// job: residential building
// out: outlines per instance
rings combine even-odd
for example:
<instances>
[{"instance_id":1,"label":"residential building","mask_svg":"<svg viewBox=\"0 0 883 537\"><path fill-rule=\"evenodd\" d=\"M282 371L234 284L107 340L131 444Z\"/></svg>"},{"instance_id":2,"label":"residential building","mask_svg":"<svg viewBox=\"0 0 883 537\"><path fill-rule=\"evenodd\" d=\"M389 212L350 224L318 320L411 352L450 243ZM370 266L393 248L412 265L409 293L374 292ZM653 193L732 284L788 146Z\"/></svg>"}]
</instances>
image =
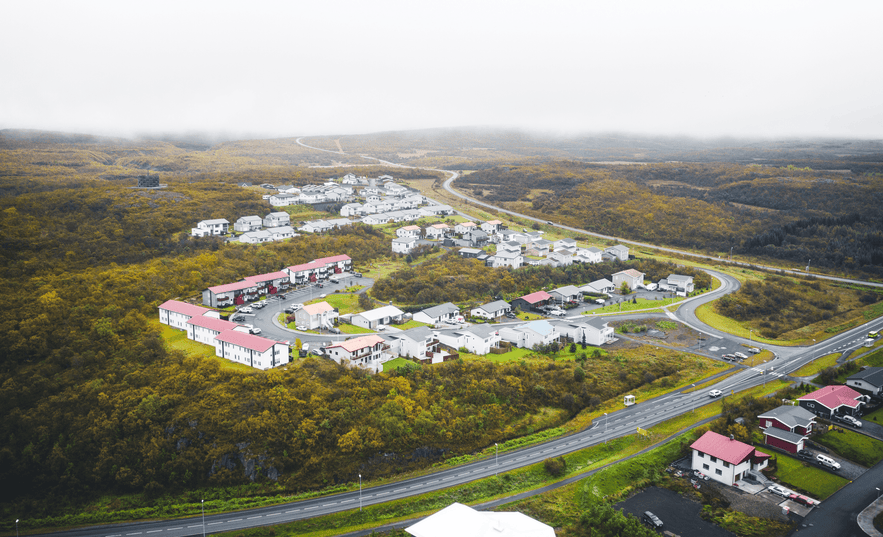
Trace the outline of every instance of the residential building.
<instances>
[{"instance_id":1,"label":"residential building","mask_svg":"<svg viewBox=\"0 0 883 537\"><path fill-rule=\"evenodd\" d=\"M524 263L524 258L520 252L508 251L500 251L498 250L496 254L489 257L489 263L492 268L510 267L514 269L520 268Z\"/></svg>"},{"instance_id":2,"label":"residential building","mask_svg":"<svg viewBox=\"0 0 883 537\"><path fill-rule=\"evenodd\" d=\"M426 238L432 240L442 240L446 237L451 236L451 231L450 227L446 224L442 223L434 224L426 228Z\"/></svg>"},{"instance_id":3,"label":"residential building","mask_svg":"<svg viewBox=\"0 0 883 537\"><path fill-rule=\"evenodd\" d=\"M573 320L550 321L562 335L567 337L580 344L584 341L587 345L599 346L616 341L614 329L608 325L608 322L599 317L588 316Z\"/></svg>"},{"instance_id":4,"label":"residential building","mask_svg":"<svg viewBox=\"0 0 883 537\"><path fill-rule=\"evenodd\" d=\"M264 227L270 228L272 227L287 226L291 224L289 215L285 212L271 212L264 218L263 223Z\"/></svg>"},{"instance_id":5,"label":"residential building","mask_svg":"<svg viewBox=\"0 0 883 537\"><path fill-rule=\"evenodd\" d=\"M270 205L274 207L281 207L285 206L296 205L300 203L300 196L292 193L279 193L277 194L271 195L268 199Z\"/></svg>"},{"instance_id":6,"label":"residential building","mask_svg":"<svg viewBox=\"0 0 883 537\"><path fill-rule=\"evenodd\" d=\"M572 302L577 302L580 300L582 293L578 288L572 285L569 285L560 287L549 292L549 294L554 301L559 303Z\"/></svg>"},{"instance_id":7,"label":"residential building","mask_svg":"<svg viewBox=\"0 0 883 537\"><path fill-rule=\"evenodd\" d=\"M620 244L605 248L604 253L607 254L613 258L622 261L628 261L629 257L629 248Z\"/></svg>"},{"instance_id":8,"label":"residential building","mask_svg":"<svg viewBox=\"0 0 883 537\"><path fill-rule=\"evenodd\" d=\"M575 258L572 254L565 250L559 250L561 251L550 252L547 256L547 260L555 264L555 266L568 266L572 264L575 260Z\"/></svg>"},{"instance_id":9,"label":"residential building","mask_svg":"<svg viewBox=\"0 0 883 537\"><path fill-rule=\"evenodd\" d=\"M334 327L335 321L338 317L338 313L331 305L324 301L318 303L307 305L295 312L295 321L297 328L305 330L324 329L328 330Z\"/></svg>"},{"instance_id":10,"label":"residential building","mask_svg":"<svg viewBox=\"0 0 883 537\"><path fill-rule=\"evenodd\" d=\"M256 300L267 294L275 294L280 291L286 290L290 285L290 277L285 271L276 272L257 275L247 277L241 281L210 287L203 291L203 304L213 307L225 307L231 305L239 305L249 301Z\"/></svg>"},{"instance_id":11,"label":"residential building","mask_svg":"<svg viewBox=\"0 0 883 537\"><path fill-rule=\"evenodd\" d=\"M380 325L388 325L392 323L401 321L404 314L401 310L391 305L390 305L352 315L351 321L353 325L369 329L374 330Z\"/></svg>"},{"instance_id":12,"label":"residential building","mask_svg":"<svg viewBox=\"0 0 883 537\"><path fill-rule=\"evenodd\" d=\"M821 417L828 418L835 414L840 415L848 414L857 417L862 414L862 408L865 396L847 386L841 385L830 385L822 388L800 397L797 400L800 406Z\"/></svg>"},{"instance_id":13,"label":"residential building","mask_svg":"<svg viewBox=\"0 0 883 537\"><path fill-rule=\"evenodd\" d=\"M216 235L225 235L228 233L229 223L226 219L213 219L211 220L204 220L199 222L196 228L191 228L191 235L195 237L202 237Z\"/></svg>"},{"instance_id":14,"label":"residential building","mask_svg":"<svg viewBox=\"0 0 883 537\"><path fill-rule=\"evenodd\" d=\"M294 231L294 229L290 226L281 226L279 227L271 228L267 231L269 231L274 241L279 241L291 238L298 236Z\"/></svg>"},{"instance_id":15,"label":"residential building","mask_svg":"<svg viewBox=\"0 0 883 537\"><path fill-rule=\"evenodd\" d=\"M457 234L463 234L478 228L478 227L474 222L468 221L469 222L464 222L456 224L453 231Z\"/></svg>"},{"instance_id":16,"label":"residential building","mask_svg":"<svg viewBox=\"0 0 883 537\"><path fill-rule=\"evenodd\" d=\"M486 319L496 319L504 316L511 311L511 307L509 303L503 300L499 300L478 307L471 310L470 314L474 317L478 317Z\"/></svg>"},{"instance_id":17,"label":"residential building","mask_svg":"<svg viewBox=\"0 0 883 537\"><path fill-rule=\"evenodd\" d=\"M497 244L496 248L498 253L504 251L515 252L520 254L522 251L522 245L515 241L505 241Z\"/></svg>"},{"instance_id":18,"label":"residential building","mask_svg":"<svg viewBox=\"0 0 883 537\"><path fill-rule=\"evenodd\" d=\"M796 453L804 448L804 444L815 423L815 415L804 408L799 406L784 405L758 415L759 425L763 431L765 443L791 453Z\"/></svg>"},{"instance_id":19,"label":"residential building","mask_svg":"<svg viewBox=\"0 0 883 537\"><path fill-rule=\"evenodd\" d=\"M455 210L448 205L428 205L421 209L426 215L431 216L449 215L454 214Z\"/></svg>"},{"instance_id":20,"label":"residential building","mask_svg":"<svg viewBox=\"0 0 883 537\"><path fill-rule=\"evenodd\" d=\"M380 336L372 334L347 340L342 342L331 345L324 349L329 358L342 365L352 365L375 370L378 370L380 366L380 361L385 342Z\"/></svg>"},{"instance_id":21,"label":"residential building","mask_svg":"<svg viewBox=\"0 0 883 537\"><path fill-rule=\"evenodd\" d=\"M860 393L873 396L880 396L883 392L883 367L869 367L850 376L846 380L846 385Z\"/></svg>"},{"instance_id":22,"label":"residential building","mask_svg":"<svg viewBox=\"0 0 883 537\"><path fill-rule=\"evenodd\" d=\"M468 258L477 258L485 252L483 250L476 248L460 248L458 253L461 257Z\"/></svg>"},{"instance_id":23,"label":"residential building","mask_svg":"<svg viewBox=\"0 0 883 537\"><path fill-rule=\"evenodd\" d=\"M420 226L414 225L409 225L404 227L403 227L396 230L396 234L398 238L411 237L420 238L422 234L422 230Z\"/></svg>"},{"instance_id":24,"label":"residential building","mask_svg":"<svg viewBox=\"0 0 883 537\"><path fill-rule=\"evenodd\" d=\"M558 240L553 243L553 250L564 249L577 249L577 240L570 238L564 238L559 240Z\"/></svg>"},{"instance_id":25,"label":"residential building","mask_svg":"<svg viewBox=\"0 0 883 537\"><path fill-rule=\"evenodd\" d=\"M279 342L236 330L229 330L218 334L215 338L215 347L217 356L258 369L266 370L289 362L289 347L288 342Z\"/></svg>"},{"instance_id":26,"label":"residential building","mask_svg":"<svg viewBox=\"0 0 883 537\"><path fill-rule=\"evenodd\" d=\"M480 511L459 503L454 503L406 528L405 531L413 537L486 537L490 536L501 537L555 537L555 529L528 516L518 512Z\"/></svg>"},{"instance_id":27,"label":"residential building","mask_svg":"<svg viewBox=\"0 0 883 537\"><path fill-rule=\"evenodd\" d=\"M186 330L187 338L196 342L208 345L215 346L215 338L221 333L239 328L241 331L246 329L236 323L217 318L198 316L190 319L186 325Z\"/></svg>"},{"instance_id":28,"label":"residential building","mask_svg":"<svg viewBox=\"0 0 883 537\"><path fill-rule=\"evenodd\" d=\"M460 314L460 308L452 303L446 303L440 305L431 307L414 314L413 319L415 321L435 325L445 323L453 323Z\"/></svg>"},{"instance_id":29,"label":"residential building","mask_svg":"<svg viewBox=\"0 0 883 537\"><path fill-rule=\"evenodd\" d=\"M273 234L267 230L246 232L239 236L239 242L246 244L258 244L273 241Z\"/></svg>"},{"instance_id":30,"label":"residential building","mask_svg":"<svg viewBox=\"0 0 883 537\"><path fill-rule=\"evenodd\" d=\"M602 251L595 247L590 247L586 248L578 248L576 256L581 256L587 259L587 262L594 263L600 263L602 260Z\"/></svg>"},{"instance_id":31,"label":"residential building","mask_svg":"<svg viewBox=\"0 0 883 537\"><path fill-rule=\"evenodd\" d=\"M690 446L692 450L692 469L696 470L719 482L732 486L741 479L751 470L759 471L767 466L770 456L757 450L752 446L708 430L707 432Z\"/></svg>"},{"instance_id":32,"label":"residential building","mask_svg":"<svg viewBox=\"0 0 883 537\"><path fill-rule=\"evenodd\" d=\"M463 238L469 241L476 246L481 246L487 244L489 240L488 234L481 230L476 228L467 232L463 234Z\"/></svg>"},{"instance_id":33,"label":"residential building","mask_svg":"<svg viewBox=\"0 0 883 537\"><path fill-rule=\"evenodd\" d=\"M330 231L334 226L327 221L321 220L316 220L314 221L307 221L302 224L297 230L307 233L320 233Z\"/></svg>"},{"instance_id":34,"label":"residential building","mask_svg":"<svg viewBox=\"0 0 883 537\"><path fill-rule=\"evenodd\" d=\"M640 287L643 287L644 278L644 274L634 269L626 269L626 270L618 272L612 275L612 280L615 288L620 289L623 283L628 285L629 289L634 290Z\"/></svg>"},{"instance_id":35,"label":"residential building","mask_svg":"<svg viewBox=\"0 0 883 537\"><path fill-rule=\"evenodd\" d=\"M438 352L438 342L433 333L428 327L422 326L403 331L390 334L383 338L390 344L390 349L392 353L400 356L415 358L423 360Z\"/></svg>"},{"instance_id":36,"label":"residential building","mask_svg":"<svg viewBox=\"0 0 883 537\"><path fill-rule=\"evenodd\" d=\"M549 304L552 299L551 295L544 291L539 291L514 299L511 303L512 308L519 309L523 311L529 311Z\"/></svg>"},{"instance_id":37,"label":"residential building","mask_svg":"<svg viewBox=\"0 0 883 537\"><path fill-rule=\"evenodd\" d=\"M391 248L393 253L408 254L417 246L418 241L416 237L399 237L392 240Z\"/></svg>"},{"instance_id":38,"label":"residential building","mask_svg":"<svg viewBox=\"0 0 883 537\"><path fill-rule=\"evenodd\" d=\"M613 282L606 279L600 279L592 282L581 287L580 288L581 292L585 294L607 294L615 292L616 287Z\"/></svg>"},{"instance_id":39,"label":"residential building","mask_svg":"<svg viewBox=\"0 0 883 537\"><path fill-rule=\"evenodd\" d=\"M790 453L796 453L804 448L809 436L773 427L770 427L763 430L764 439L764 443Z\"/></svg>"},{"instance_id":40,"label":"residential building","mask_svg":"<svg viewBox=\"0 0 883 537\"><path fill-rule=\"evenodd\" d=\"M361 203L355 202L357 203L352 203L346 204L342 206L340 211L340 215L344 217L351 217L356 216L362 214L361 210L363 206Z\"/></svg>"},{"instance_id":41,"label":"residential building","mask_svg":"<svg viewBox=\"0 0 883 537\"><path fill-rule=\"evenodd\" d=\"M497 326L486 324L476 324L460 330L445 330L436 332L436 336L439 342L453 349L461 349L465 348L470 353L483 356L491 352L491 349L499 347L501 339Z\"/></svg>"},{"instance_id":42,"label":"residential building","mask_svg":"<svg viewBox=\"0 0 883 537\"><path fill-rule=\"evenodd\" d=\"M674 292L680 296L685 296L694 291L693 277L674 274L670 274L667 278L663 279L658 282L658 288L663 291Z\"/></svg>"},{"instance_id":43,"label":"residential building","mask_svg":"<svg viewBox=\"0 0 883 537\"><path fill-rule=\"evenodd\" d=\"M489 235L495 234L502 230L503 225L501 221L497 220L491 220L481 224L480 227L483 231Z\"/></svg>"},{"instance_id":44,"label":"residential building","mask_svg":"<svg viewBox=\"0 0 883 537\"><path fill-rule=\"evenodd\" d=\"M344 272L348 272L352 270L352 260L346 253L334 256L326 257L317 259L316 261L323 264L329 274L340 274Z\"/></svg>"},{"instance_id":45,"label":"residential building","mask_svg":"<svg viewBox=\"0 0 883 537\"><path fill-rule=\"evenodd\" d=\"M260 230L263 224L262 219L256 215L245 216L238 219L234 224L234 231L239 232L247 232Z\"/></svg>"},{"instance_id":46,"label":"residential building","mask_svg":"<svg viewBox=\"0 0 883 537\"><path fill-rule=\"evenodd\" d=\"M169 300L158 306L159 318L161 323L180 330L186 330L188 321L193 317L209 316L219 318L219 313L213 310L184 302L175 300Z\"/></svg>"},{"instance_id":47,"label":"residential building","mask_svg":"<svg viewBox=\"0 0 883 537\"><path fill-rule=\"evenodd\" d=\"M537 320L526 324L499 328L499 334L502 340L509 342L521 348L532 348L537 345L547 345L559 339L561 335L550 322L543 320Z\"/></svg>"}]
</instances>

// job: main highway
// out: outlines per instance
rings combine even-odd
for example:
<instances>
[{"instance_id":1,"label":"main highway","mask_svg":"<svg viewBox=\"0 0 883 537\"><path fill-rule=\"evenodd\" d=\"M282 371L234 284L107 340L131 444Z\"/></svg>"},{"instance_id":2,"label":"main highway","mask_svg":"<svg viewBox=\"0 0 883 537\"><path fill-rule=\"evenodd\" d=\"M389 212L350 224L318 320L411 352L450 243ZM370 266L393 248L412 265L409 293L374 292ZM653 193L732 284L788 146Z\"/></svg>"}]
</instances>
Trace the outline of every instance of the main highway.
<instances>
[{"instance_id":1,"label":"main highway","mask_svg":"<svg viewBox=\"0 0 883 537\"><path fill-rule=\"evenodd\" d=\"M180 537L241 530L258 526L275 525L401 499L466 483L540 462L548 458L566 454L635 432L638 427L645 429L669 419L692 411L709 401L708 390L717 389L726 394L736 393L791 373L816 358L832 352L839 352L860 347L869 330L883 330L883 319L876 319L809 347L762 346L774 352L775 358L759 367L733 366L739 369L736 373L705 389L687 393L683 388L621 409L595 421L590 428L536 445L500 453L475 462L436 471L426 475L343 493L256 509L187 518L94 526L50 534L68 537ZM733 336L704 325L695 315L696 307L738 289L740 283L731 276L715 271L707 271L722 284L715 290L680 303L679 307L668 315L706 335L703 354L731 353L746 345L757 344L747 339ZM262 318L278 312L279 307L271 304ZM558 226L579 233L588 233L584 230ZM274 330L273 337L291 335ZM631 242L637 245L661 250L655 246ZM445 183L446 189L456 173ZM680 254L696 256L690 253L675 251Z\"/></svg>"}]
</instances>

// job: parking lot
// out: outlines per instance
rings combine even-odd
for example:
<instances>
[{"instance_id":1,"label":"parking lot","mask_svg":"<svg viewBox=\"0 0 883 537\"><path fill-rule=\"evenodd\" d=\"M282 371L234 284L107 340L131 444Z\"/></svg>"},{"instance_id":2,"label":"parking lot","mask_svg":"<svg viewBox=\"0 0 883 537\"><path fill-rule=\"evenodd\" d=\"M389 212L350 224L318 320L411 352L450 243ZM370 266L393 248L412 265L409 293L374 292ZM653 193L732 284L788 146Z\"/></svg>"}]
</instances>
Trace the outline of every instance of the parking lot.
<instances>
[{"instance_id":1,"label":"parking lot","mask_svg":"<svg viewBox=\"0 0 883 537\"><path fill-rule=\"evenodd\" d=\"M644 511L651 511L659 517L664 524L664 529L682 537L734 537L734 534L700 518L701 505L669 489L655 487L651 487L615 506L620 509L635 516L640 519Z\"/></svg>"}]
</instances>

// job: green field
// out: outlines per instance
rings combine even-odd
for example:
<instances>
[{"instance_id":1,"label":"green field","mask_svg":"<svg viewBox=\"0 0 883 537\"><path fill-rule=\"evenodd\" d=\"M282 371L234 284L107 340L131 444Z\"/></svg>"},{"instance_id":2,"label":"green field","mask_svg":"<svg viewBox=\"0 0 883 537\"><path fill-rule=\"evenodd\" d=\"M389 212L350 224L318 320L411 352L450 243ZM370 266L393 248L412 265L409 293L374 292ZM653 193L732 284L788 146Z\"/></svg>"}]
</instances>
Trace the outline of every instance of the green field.
<instances>
[{"instance_id":1,"label":"green field","mask_svg":"<svg viewBox=\"0 0 883 537\"><path fill-rule=\"evenodd\" d=\"M815 499L824 500L849 483L847 479L837 476L823 470L809 466L799 460L783 455L777 455L777 463L778 467L775 474L782 483L805 492Z\"/></svg>"},{"instance_id":2,"label":"green field","mask_svg":"<svg viewBox=\"0 0 883 537\"><path fill-rule=\"evenodd\" d=\"M836 366L836 361L843 353L832 353L816 359L802 367L791 375L794 376L801 377L808 376L812 376L817 374L826 368Z\"/></svg>"},{"instance_id":3,"label":"green field","mask_svg":"<svg viewBox=\"0 0 883 537\"><path fill-rule=\"evenodd\" d=\"M883 459L883 442L848 429L837 427L821 435L814 437L813 440L827 447L839 455L865 467L871 467Z\"/></svg>"}]
</instances>

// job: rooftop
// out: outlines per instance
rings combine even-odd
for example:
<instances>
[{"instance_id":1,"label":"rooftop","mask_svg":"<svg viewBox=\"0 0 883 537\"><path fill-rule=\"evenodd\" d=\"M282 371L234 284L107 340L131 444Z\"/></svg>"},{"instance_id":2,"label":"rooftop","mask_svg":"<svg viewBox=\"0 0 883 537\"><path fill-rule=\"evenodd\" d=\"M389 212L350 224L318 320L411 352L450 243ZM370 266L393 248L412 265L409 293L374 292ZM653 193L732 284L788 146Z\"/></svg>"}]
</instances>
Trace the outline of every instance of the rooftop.
<instances>
[{"instance_id":1,"label":"rooftop","mask_svg":"<svg viewBox=\"0 0 883 537\"><path fill-rule=\"evenodd\" d=\"M736 465L742 462L755 451L753 447L749 445L711 431L707 431L704 435L694 442L690 447L694 449L718 458L731 464Z\"/></svg>"},{"instance_id":2,"label":"rooftop","mask_svg":"<svg viewBox=\"0 0 883 537\"><path fill-rule=\"evenodd\" d=\"M210 309L175 300L169 300L158 306L161 309L181 314L193 316L201 316L210 311Z\"/></svg>"},{"instance_id":3,"label":"rooftop","mask_svg":"<svg viewBox=\"0 0 883 537\"><path fill-rule=\"evenodd\" d=\"M327 348L339 347L350 353L355 352L364 348L371 347L384 341L380 336L374 334L360 337L347 340L337 344L331 345Z\"/></svg>"},{"instance_id":4,"label":"rooftop","mask_svg":"<svg viewBox=\"0 0 883 537\"><path fill-rule=\"evenodd\" d=\"M240 325L236 323L212 317L196 316L188 320L187 324L189 324L221 332L233 329Z\"/></svg>"},{"instance_id":5,"label":"rooftop","mask_svg":"<svg viewBox=\"0 0 883 537\"><path fill-rule=\"evenodd\" d=\"M307 305L302 308L308 315L312 316L321 314L329 311L333 311L334 309L331 305L324 301L318 303Z\"/></svg>"},{"instance_id":6,"label":"rooftop","mask_svg":"<svg viewBox=\"0 0 883 537\"><path fill-rule=\"evenodd\" d=\"M530 304L538 303L552 298L550 294L544 291L538 291L521 297L520 298Z\"/></svg>"},{"instance_id":7,"label":"rooftop","mask_svg":"<svg viewBox=\"0 0 883 537\"><path fill-rule=\"evenodd\" d=\"M265 352L274 346L278 342L265 338L231 329L221 333L215 337L216 341L220 341L225 342L259 352Z\"/></svg>"},{"instance_id":8,"label":"rooftop","mask_svg":"<svg viewBox=\"0 0 883 537\"><path fill-rule=\"evenodd\" d=\"M861 404L857 399L862 395L848 386L840 385L827 386L798 398L798 401L809 400L815 401L832 410L844 405L853 408L857 407Z\"/></svg>"}]
</instances>

